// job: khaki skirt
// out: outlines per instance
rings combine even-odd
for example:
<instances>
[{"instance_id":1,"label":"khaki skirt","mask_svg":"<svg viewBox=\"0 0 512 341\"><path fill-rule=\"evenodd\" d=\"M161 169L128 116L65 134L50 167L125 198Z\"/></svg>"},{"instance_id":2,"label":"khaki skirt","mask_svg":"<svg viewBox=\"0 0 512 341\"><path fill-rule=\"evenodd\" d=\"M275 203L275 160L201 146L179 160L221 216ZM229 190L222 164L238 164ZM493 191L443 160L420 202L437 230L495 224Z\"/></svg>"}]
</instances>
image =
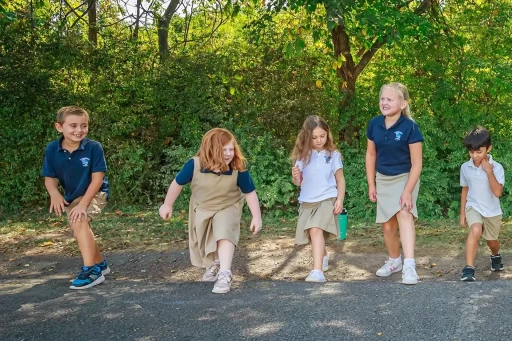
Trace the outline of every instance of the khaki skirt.
<instances>
[{"instance_id":1,"label":"khaki skirt","mask_svg":"<svg viewBox=\"0 0 512 341\"><path fill-rule=\"evenodd\" d=\"M377 205L376 223L385 223L398 213L402 209L400 206L400 198L402 194L409 177L409 173L399 174L401 175L389 176L383 175L377 172L376 177ZM418 217L417 207L416 203L419 191L419 179L412 193L413 208L410 212L416 220Z\"/></svg>"},{"instance_id":2,"label":"khaki skirt","mask_svg":"<svg viewBox=\"0 0 512 341\"><path fill-rule=\"evenodd\" d=\"M217 241L225 239L237 246L240 238L240 226L242 211L244 201L243 199L238 202L219 211L215 211L203 209L197 206L196 207L190 206L189 211L189 245L190 257L192 265L199 267L207 267L213 264L215 260L214 253L217 249Z\"/></svg>"},{"instance_id":3,"label":"khaki skirt","mask_svg":"<svg viewBox=\"0 0 512 341\"><path fill-rule=\"evenodd\" d=\"M334 204L337 198L330 198L319 202L311 203L301 203L299 210L299 216L297 225L295 243L299 245L310 243L309 228L319 228L323 230L325 239L337 239L339 236L339 226L337 216L333 214Z\"/></svg>"}]
</instances>

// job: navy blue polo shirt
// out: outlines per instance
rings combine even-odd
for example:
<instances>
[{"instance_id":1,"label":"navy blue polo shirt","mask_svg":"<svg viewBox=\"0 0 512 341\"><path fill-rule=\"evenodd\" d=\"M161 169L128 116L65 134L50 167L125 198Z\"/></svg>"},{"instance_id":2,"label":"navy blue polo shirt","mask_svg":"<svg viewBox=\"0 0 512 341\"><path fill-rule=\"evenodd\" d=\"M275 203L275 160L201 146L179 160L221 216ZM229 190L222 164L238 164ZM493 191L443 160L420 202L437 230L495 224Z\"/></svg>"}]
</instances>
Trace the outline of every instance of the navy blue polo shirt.
<instances>
[{"instance_id":1,"label":"navy blue polo shirt","mask_svg":"<svg viewBox=\"0 0 512 341\"><path fill-rule=\"evenodd\" d=\"M380 115L370 120L367 130L367 138L375 143L377 155L376 162L376 171L384 175L391 176L410 172L412 166L411 161L409 145L425 141L417 124L412 120L403 115L397 120L394 125L387 130L385 124L385 116Z\"/></svg>"},{"instance_id":2,"label":"navy blue polo shirt","mask_svg":"<svg viewBox=\"0 0 512 341\"><path fill-rule=\"evenodd\" d=\"M62 142L63 138L48 144L45 153L42 170L42 176L58 179L59 183L64 189L64 198L69 204L75 199L85 194L92 180L92 173L99 172L106 172L107 169L103 149L99 142L86 138L81 141L79 147L71 153L62 147ZM109 183L105 176L99 192L107 192L107 199L109 196Z\"/></svg>"},{"instance_id":3,"label":"navy blue polo shirt","mask_svg":"<svg viewBox=\"0 0 512 341\"><path fill-rule=\"evenodd\" d=\"M194 169L194 160L190 159L184 166L176 176L175 179L179 185L183 186L191 182L193 177ZM255 190L255 186L248 170L246 171L239 171L237 178L237 185L240 189L242 193L247 194L252 192ZM231 168L227 171L220 174L229 176L233 174L233 170ZM201 170L202 173L211 173L216 174L206 168L205 170Z\"/></svg>"}]
</instances>

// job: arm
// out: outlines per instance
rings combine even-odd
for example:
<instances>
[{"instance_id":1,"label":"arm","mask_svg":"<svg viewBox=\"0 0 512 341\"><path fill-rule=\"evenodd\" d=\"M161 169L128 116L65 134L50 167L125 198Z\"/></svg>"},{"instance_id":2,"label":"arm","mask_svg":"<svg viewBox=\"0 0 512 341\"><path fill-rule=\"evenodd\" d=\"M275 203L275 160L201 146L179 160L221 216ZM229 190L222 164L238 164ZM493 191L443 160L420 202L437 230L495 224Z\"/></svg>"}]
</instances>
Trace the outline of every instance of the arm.
<instances>
[{"instance_id":1,"label":"arm","mask_svg":"<svg viewBox=\"0 0 512 341\"><path fill-rule=\"evenodd\" d=\"M176 182L176 180L173 180L173 181L169 187L166 197L163 204L161 206L159 210L159 213L162 219L167 220L171 218L173 209L173 206L183 187Z\"/></svg>"},{"instance_id":2,"label":"arm","mask_svg":"<svg viewBox=\"0 0 512 341\"><path fill-rule=\"evenodd\" d=\"M87 209L90 203L101 187L104 177L104 172L96 172L91 174L91 182L86 192L83 196L78 205L76 206L70 211L69 216L70 221L73 223L81 220L82 214L86 220L87 218Z\"/></svg>"},{"instance_id":3,"label":"arm","mask_svg":"<svg viewBox=\"0 0 512 341\"><path fill-rule=\"evenodd\" d=\"M419 179L422 169L422 143L420 142L409 144L411 160L411 168L408 180L406 184L403 192L400 199L400 206L410 211L413 207L412 198L412 193Z\"/></svg>"},{"instance_id":4,"label":"arm","mask_svg":"<svg viewBox=\"0 0 512 341\"><path fill-rule=\"evenodd\" d=\"M462 188L461 195L460 217L460 225L465 228L466 226L466 218L465 207L466 205L468 192L469 188L466 186Z\"/></svg>"},{"instance_id":5,"label":"arm","mask_svg":"<svg viewBox=\"0 0 512 341\"><path fill-rule=\"evenodd\" d=\"M262 226L262 221L261 214L258 197L257 196L256 191L252 191L252 192L245 194L246 202L247 200L247 205L252 215L252 219L250 227L250 229L253 233L253 235L255 235L261 230Z\"/></svg>"},{"instance_id":6,"label":"arm","mask_svg":"<svg viewBox=\"0 0 512 341\"><path fill-rule=\"evenodd\" d=\"M500 198L503 192L503 185L498 182L494 174L493 173L489 173L491 174L488 174L488 178L492 193L497 197Z\"/></svg>"},{"instance_id":7,"label":"arm","mask_svg":"<svg viewBox=\"0 0 512 341\"><path fill-rule=\"evenodd\" d=\"M338 214L342 212L346 187L345 180L342 167L336 171L335 176L337 188L337 198L334 209L334 214Z\"/></svg>"},{"instance_id":8,"label":"arm","mask_svg":"<svg viewBox=\"0 0 512 341\"><path fill-rule=\"evenodd\" d=\"M66 202L61 194L58 189L58 180L55 178L45 177L45 186L50 196L50 200L51 200L49 212L51 213L54 210L57 216L61 216L64 210L65 205L70 204Z\"/></svg>"},{"instance_id":9,"label":"arm","mask_svg":"<svg viewBox=\"0 0 512 341\"><path fill-rule=\"evenodd\" d=\"M376 193L375 177L376 173L376 149L375 144L372 140L368 139L367 141L366 162L366 170L367 180L369 192L369 199L373 202L377 202Z\"/></svg>"},{"instance_id":10,"label":"arm","mask_svg":"<svg viewBox=\"0 0 512 341\"><path fill-rule=\"evenodd\" d=\"M292 169L292 180L294 184L294 185L299 186L301 185L303 179L302 177L302 173L298 165L295 165Z\"/></svg>"},{"instance_id":11,"label":"arm","mask_svg":"<svg viewBox=\"0 0 512 341\"><path fill-rule=\"evenodd\" d=\"M502 195L503 191L503 185L498 182L493 170L495 166L489 163L487 158L486 158L482 160L482 167L483 169L487 174L490 187L491 190L494 195L499 198Z\"/></svg>"}]
</instances>

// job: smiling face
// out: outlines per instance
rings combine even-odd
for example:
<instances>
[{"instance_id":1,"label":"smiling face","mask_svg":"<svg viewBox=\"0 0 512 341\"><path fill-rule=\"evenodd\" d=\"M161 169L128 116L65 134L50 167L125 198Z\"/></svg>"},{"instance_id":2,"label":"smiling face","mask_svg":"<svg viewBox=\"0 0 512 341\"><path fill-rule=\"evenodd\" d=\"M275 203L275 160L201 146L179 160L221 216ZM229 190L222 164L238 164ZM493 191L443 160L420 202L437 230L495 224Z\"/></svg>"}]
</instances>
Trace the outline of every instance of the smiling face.
<instances>
[{"instance_id":1,"label":"smiling face","mask_svg":"<svg viewBox=\"0 0 512 341\"><path fill-rule=\"evenodd\" d=\"M224 159L227 165L229 165L233 159L235 155L235 151L234 144L231 142L229 143L223 147Z\"/></svg>"},{"instance_id":2,"label":"smiling face","mask_svg":"<svg viewBox=\"0 0 512 341\"><path fill-rule=\"evenodd\" d=\"M381 92L379 103L380 108L381 112L384 116L393 116L401 113L403 109L407 108L407 101L403 100L399 94L395 89L388 87L384 87Z\"/></svg>"},{"instance_id":3,"label":"smiling face","mask_svg":"<svg viewBox=\"0 0 512 341\"><path fill-rule=\"evenodd\" d=\"M492 146L489 147L480 147L480 149L475 150L471 150L470 149L469 154L475 166L478 167L482 164L482 160L487 159L487 155L490 151L492 147Z\"/></svg>"},{"instance_id":4,"label":"smiling face","mask_svg":"<svg viewBox=\"0 0 512 341\"><path fill-rule=\"evenodd\" d=\"M66 142L72 144L78 144L87 136L89 124L89 120L87 116L83 115L69 115L65 118L63 123L56 123L55 125L57 130L63 135Z\"/></svg>"},{"instance_id":5,"label":"smiling face","mask_svg":"<svg viewBox=\"0 0 512 341\"><path fill-rule=\"evenodd\" d=\"M319 127L316 128L312 130L312 149L313 149L317 151L322 151L324 148L327 141L327 137L328 133L323 129Z\"/></svg>"}]
</instances>

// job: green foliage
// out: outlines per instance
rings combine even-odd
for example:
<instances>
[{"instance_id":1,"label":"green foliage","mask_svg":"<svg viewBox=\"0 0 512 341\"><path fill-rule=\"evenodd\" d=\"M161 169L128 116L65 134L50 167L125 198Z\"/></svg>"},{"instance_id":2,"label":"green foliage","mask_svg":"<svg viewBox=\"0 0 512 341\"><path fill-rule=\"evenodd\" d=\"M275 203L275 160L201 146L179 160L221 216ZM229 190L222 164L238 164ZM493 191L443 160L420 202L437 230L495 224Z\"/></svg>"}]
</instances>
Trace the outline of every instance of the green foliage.
<instances>
[{"instance_id":1,"label":"green foliage","mask_svg":"<svg viewBox=\"0 0 512 341\"><path fill-rule=\"evenodd\" d=\"M374 221L375 205L368 200L365 172L366 124L378 113L378 92L383 83L399 80L409 87L413 114L425 137L423 170L418 203L421 218L456 217L460 209L459 168L468 156L462 144L464 133L477 123L486 126L493 134L493 157L505 167L508 181L501 201L506 216L512 216L512 194L509 183L512 166L512 147L509 135L512 128L511 1L479 2L446 1L438 21L407 17L419 2L413 1L405 14L396 12L390 2L332 1L328 12L321 6L325 1L301 1L279 2L292 10L279 13L265 11L270 21L256 38L253 33L258 23L251 20L262 2L252 8L232 2L231 10L240 14L212 35L208 42L179 44L187 28L187 18L177 18L170 30L171 54L165 63L159 62L155 26L144 27L149 33L138 41L132 40L127 22L112 26L118 15L109 2L100 16L105 24L98 49L89 45L85 24L55 14L56 3L38 5L31 10L28 2L20 0L8 9L8 15L0 13L0 115L3 128L0 132L0 189L0 211L11 211L26 207L45 207L48 199L40 174L45 144L59 137L53 126L56 111L63 105L76 104L85 107L91 114L90 137L103 143L112 187L112 204L135 205L160 204L170 183L186 161L196 153L203 134L213 127L221 126L233 131L244 151L263 207L272 216L296 214L298 189L291 184L289 155L298 132L306 116L317 113L329 121L344 160L347 191L345 204L353 217ZM380 49L357 81L357 96L340 111L339 77L334 71L344 60L333 60L328 45L327 19L335 5L343 7L354 54L360 48L367 48L377 32L391 33L388 48ZM208 27L199 15L192 20L190 37L204 36ZM354 126L354 141L349 145L340 141L341 132L348 125ZM176 205L176 210L188 208L189 187L185 187Z\"/></svg>"}]
</instances>

